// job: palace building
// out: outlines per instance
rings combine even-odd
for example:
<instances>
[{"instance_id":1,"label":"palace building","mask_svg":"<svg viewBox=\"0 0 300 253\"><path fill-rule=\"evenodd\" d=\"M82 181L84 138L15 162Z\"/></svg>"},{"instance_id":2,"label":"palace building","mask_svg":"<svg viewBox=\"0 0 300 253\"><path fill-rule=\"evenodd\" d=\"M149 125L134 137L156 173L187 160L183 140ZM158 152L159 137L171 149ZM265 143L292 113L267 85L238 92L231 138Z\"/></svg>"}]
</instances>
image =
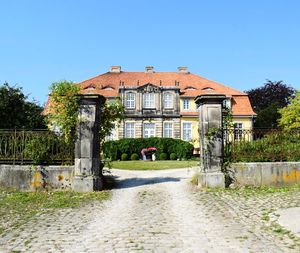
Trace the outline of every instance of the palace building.
<instances>
[{"instance_id":1,"label":"palace building","mask_svg":"<svg viewBox=\"0 0 300 253\"><path fill-rule=\"evenodd\" d=\"M108 101L113 100L119 97L124 105L126 114L125 118L120 125L116 126L111 135L107 139L114 140L124 138L132 138L165 137L177 138L194 143L195 147L199 147L198 118L198 113L194 100L198 95L209 94L221 94L226 96L225 106L230 109L233 117L233 121L235 129L252 129L253 121L253 117L256 115L252 108L247 94L219 83L207 79L189 72L187 67L178 67L178 72L156 72L152 66L147 66L143 72L132 72L122 71L120 66L112 66L108 72L79 83L83 93L91 93L103 95Z\"/></svg>"}]
</instances>

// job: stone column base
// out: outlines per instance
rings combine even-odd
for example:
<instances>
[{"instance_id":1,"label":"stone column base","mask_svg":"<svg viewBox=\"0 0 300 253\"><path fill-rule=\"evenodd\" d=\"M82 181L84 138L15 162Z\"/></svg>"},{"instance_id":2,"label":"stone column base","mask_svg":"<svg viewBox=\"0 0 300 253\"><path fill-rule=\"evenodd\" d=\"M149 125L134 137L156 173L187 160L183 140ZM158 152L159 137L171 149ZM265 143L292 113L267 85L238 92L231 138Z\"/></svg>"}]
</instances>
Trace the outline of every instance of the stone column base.
<instances>
[{"instance_id":1,"label":"stone column base","mask_svg":"<svg viewBox=\"0 0 300 253\"><path fill-rule=\"evenodd\" d=\"M225 177L223 173L221 172L200 172L198 179L198 187L203 188L225 188Z\"/></svg>"},{"instance_id":2,"label":"stone column base","mask_svg":"<svg viewBox=\"0 0 300 253\"><path fill-rule=\"evenodd\" d=\"M100 190L103 188L103 181L101 177L87 176L75 176L73 180L73 190L77 192L90 192Z\"/></svg>"}]
</instances>

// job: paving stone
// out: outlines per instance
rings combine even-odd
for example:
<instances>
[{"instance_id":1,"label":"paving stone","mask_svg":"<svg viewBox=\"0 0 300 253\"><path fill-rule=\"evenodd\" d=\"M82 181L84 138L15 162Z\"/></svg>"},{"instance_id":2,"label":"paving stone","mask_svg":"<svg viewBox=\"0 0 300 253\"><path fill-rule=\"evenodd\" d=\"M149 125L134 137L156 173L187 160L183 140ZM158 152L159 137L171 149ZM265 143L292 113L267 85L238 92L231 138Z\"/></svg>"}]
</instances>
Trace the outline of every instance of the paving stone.
<instances>
[{"instance_id":1,"label":"paving stone","mask_svg":"<svg viewBox=\"0 0 300 253\"><path fill-rule=\"evenodd\" d=\"M189 181L194 171L179 169L178 170L156 171L127 171L113 170L112 173L118 176L119 188L112 191L112 199L102 203L97 202L75 209L60 210L39 214L28 222L17 229L9 229L0 236L0 252L9 252L16 250L23 252L122 252L158 252L197 252L231 252L300 252L300 244L297 237L293 238L286 234L281 234L274 232L274 220L263 219L267 213L283 208L300 206L300 193L296 191L288 193L260 194L247 197L225 191L199 191L189 185Z\"/></svg>"}]
</instances>

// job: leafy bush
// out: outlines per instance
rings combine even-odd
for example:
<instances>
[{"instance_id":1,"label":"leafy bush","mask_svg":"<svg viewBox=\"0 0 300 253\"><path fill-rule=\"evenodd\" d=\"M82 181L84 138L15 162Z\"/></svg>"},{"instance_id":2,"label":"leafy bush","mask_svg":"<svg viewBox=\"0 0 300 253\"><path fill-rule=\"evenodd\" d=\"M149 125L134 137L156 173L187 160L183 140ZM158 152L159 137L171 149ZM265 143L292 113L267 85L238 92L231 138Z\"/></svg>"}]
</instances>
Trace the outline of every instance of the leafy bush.
<instances>
[{"instance_id":1,"label":"leafy bush","mask_svg":"<svg viewBox=\"0 0 300 253\"><path fill-rule=\"evenodd\" d=\"M259 139L252 141L241 141L237 143L231 143L225 147L225 161L232 162L266 162L289 161L300 161L300 132L296 133L288 132L282 132L278 131L276 132L268 133L263 137Z\"/></svg>"},{"instance_id":2,"label":"leafy bush","mask_svg":"<svg viewBox=\"0 0 300 253\"><path fill-rule=\"evenodd\" d=\"M128 158L128 154L124 153L121 155L121 160L124 161L126 161Z\"/></svg>"},{"instance_id":3,"label":"leafy bush","mask_svg":"<svg viewBox=\"0 0 300 253\"><path fill-rule=\"evenodd\" d=\"M190 159L193 155L193 146L191 143L178 139L166 138L152 137L150 138L128 138L115 141L109 141L104 144L103 148L104 156L112 160L116 160L121 159L121 155L124 153L128 154L130 158L130 156L135 153L139 155L143 148L153 147L157 148L156 155L158 158L161 153L165 153L169 156L172 152L176 154L177 158L182 159Z\"/></svg>"},{"instance_id":4,"label":"leafy bush","mask_svg":"<svg viewBox=\"0 0 300 253\"><path fill-rule=\"evenodd\" d=\"M168 156L166 153L161 153L159 156L159 160L167 160Z\"/></svg>"},{"instance_id":5,"label":"leafy bush","mask_svg":"<svg viewBox=\"0 0 300 253\"><path fill-rule=\"evenodd\" d=\"M55 134L50 132L46 133L34 133L30 136L28 136L28 140L26 140L24 147L24 160L28 160L35 165L63 163L61 164L72 164L74 160L73 154L74 154L74 143L66 143L64 139L60 136L55 135Z\"/></svg>"},{"instance_id":6,"label":"leafy bush","mask_svg":"<svg viewBox=\"0 0 300 253\"><path fill-rule=\"evenodd\" d=\"M170 160L176 160L177 159L177 155L175 153L171 153L170 156Z\"/></svg>"},{"instance_id":7,"label":"leafy bush","mask_svg":"<svg viewBox=\"0 0 300 253\"><path fill-rule=\"evenodd\" d=\"M51 152L51 139L49 138L44 138L47 137L42 135L39 135L35 136L30 140L26 143L24 151L25 157L33 161L33 164L38 165L47 162L47 164L50 160Z\"/></svg>"},{"instance_id":8,"label":"leafy bush","mask_svg":"<svg viewBox=\"0 0 300 253\"><path fill-rule=\"evenodd\" d=\"M139 159L139 155L135 153L134 152L131 156L131 160L138 160Z\"/></svg>"}]
</instances>

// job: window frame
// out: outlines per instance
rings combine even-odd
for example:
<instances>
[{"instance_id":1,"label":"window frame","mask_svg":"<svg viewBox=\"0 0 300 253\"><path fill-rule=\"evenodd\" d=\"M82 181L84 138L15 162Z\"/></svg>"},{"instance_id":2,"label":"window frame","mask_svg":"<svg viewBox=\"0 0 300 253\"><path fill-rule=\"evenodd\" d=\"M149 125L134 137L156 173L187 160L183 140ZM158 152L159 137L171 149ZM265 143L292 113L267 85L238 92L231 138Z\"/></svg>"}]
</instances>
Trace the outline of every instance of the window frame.
<instances>
[{"instance_id":1,"label":"window frame","mask_svg":"<svg viewBox=\"0 0 300 253\"><path fill-rule=\"evenodd\" d=\"M144 122L143 125L143 138L157 137L156 136L156 124L152 122ZM149 131L149 129L147 129L147 135L146 132L146 125L153 125L153 130L152 128L153 134L149 133L151 134L148 133L152 130Z\"/></svg>"},{"instance_id":2,"label":"window frame","mask_svg":"<svg viewBox=\"0 0 300 253\"><path fill-rule=\"evenodd\" d=\"M190 110L190 99L186 98L184 98L183 101L183 110L186 111ZM187 102L187 108L185 108L186 103L184 102Z\"/></svg>"},{"instance_id":3,"label":"window frame","mask_svg":"<svg viewBox=\"0 0 300 253\"><path fill-rule=\"evenodd\" d=\"M164 122L163 127L163 137L166 138L173 138L173 122ZM168 123L170 126L168 129L166 126ZM166 134L166 131L168 131L168 134Z\"/></svg>"},{"instance_id":4,"label":"window frame","mask_svg":"<svg viewBox=\"0 0 300 253\"><path fill-rule=\"evenodd\" d=\"M172 93L170 92L165 92L163 95L163 107L166 109L173 109L174 107L174 97Z\"/></svg>"},{"instance_id":5,"label":"window frame","mask_svg":"<svg viewBox=\"0 0 300 253\"><path fill-rule=\"evenodd\" d=\"M183 122L182 125L182 140L187 141L191 141L192 139L192 122ZM187 133L184 132L188 131L185 128L186 125L188 125L191 127L188 130L189 131L189 135L187 136L190 138L186 138Z\"/></svg>"},{"instance_id":6,"label":"window frame","mask_svg":"<svg viewBox=\"0 0 300 253\"><path fill-rule=\"evenodd\" d=\"M143 108L148 109L154 109L155 107L155 93L149 92L148 93L144 93L143 96Z\"/></svg>"},{"instance_id":7,"label":"window frame","mask_svg":"<svg viewBox=\"0 0 300 253\"><path fill-rule=\"evenodd\" d=\"M125 127L124 127L125 129L124 138L135 138L135 123L133 122L125 122ZM128 127L130 125L132 126L130 130ZM128 131L130 131L129 135L128 132Z\"/></svg>"},{"instance_id":8,"label":"window frame","mask_svg":"<svg viewBox=\"0 0 300 253\"><path fill-rule=\"evenodd\" d=\"M125 95L125 108L128 109L135 109L136 107L136 93L132 92L126 92ZM129 96L134 96L131 98L129 98Z\"/></svg>"},{"instance_id":9,"label":"window frame","mask_svg":"<svg viewBox=\"0 0 300 253\"><path fill-rule=\"evenodd\" d=\"M233 124L234 132L234 141L239 141L243 139L243 123L241 122L236 122Z\"/></svg>"}]
</instances>

